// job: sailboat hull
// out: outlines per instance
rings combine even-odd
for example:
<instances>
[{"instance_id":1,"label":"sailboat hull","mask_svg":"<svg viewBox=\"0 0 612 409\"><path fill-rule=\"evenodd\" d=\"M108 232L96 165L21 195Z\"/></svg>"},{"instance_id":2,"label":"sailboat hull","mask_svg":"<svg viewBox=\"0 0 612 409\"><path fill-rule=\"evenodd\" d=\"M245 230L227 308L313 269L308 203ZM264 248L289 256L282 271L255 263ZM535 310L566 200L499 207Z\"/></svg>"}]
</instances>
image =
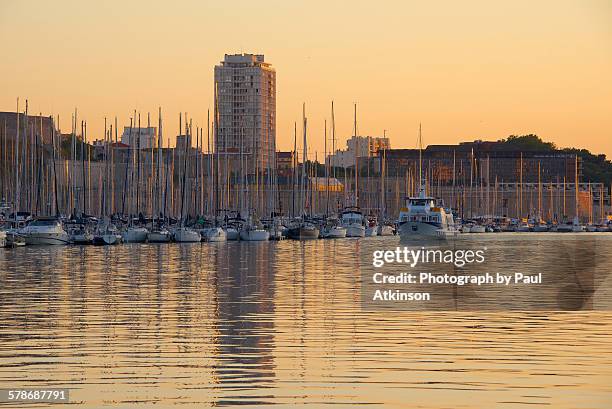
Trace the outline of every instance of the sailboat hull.
<instances>
[{"instance_id":1,"label":"sailboat hull","mask_svg":"<svg viewBox=\"0 0 612 409\"><path fill-rule=\"evenodd\" d=\"M236 228L230 227L225 230L226 234L226 237L227 241L235 241L240 239L240 235L239 231Z\"/></svg>"},{"instance_id":2,"label":"sailboat hull","mask_svg":"<svg viewBox=\"0 0 612 409\"><path fill-rule=\"evenodd\" d=\"M186 228L180 228L175 231L174 236L174 241L181 243L192 243L201 241L201 237L200 233L194 230Z\"/></svg>"},{"instance_id":3,"label":"sailboat hull","mask_svg":"<svg viewBox=\"0 0 612 409\"><path fill-rule=\"evenodd\" d=\"M220 227L212 227L210 228L202 229L201 232L202 240L208 242L223 242L227 240L227 232Z\"/></svg>"},{"instance_id":4,"label":"sailboat hull","mask_svg":"<svg viewBox=\"0 0 612 409\"><path fill-rule=\"evenodd\" d=\"M338 226L333 226L335 227L328 228L324 228L321 232L322 239L323 238L333 239L340 238L345 238L347 233L347 232L346 228Z\"/></svg>"},{"instance_id":5,"label":"sailboat hull","mask_svg":"<svg viewBox=\"0 0 612 409\"><path fill-rule=\"evenodd\" d=\"M169 232L167 231L156 231L148 233L147 237L147 241L150 243L167 243L171 241L171 236Z\"/></svg>"},{"instance_id":6,"label":"sailboat hull","mask_svg":"<svg viewBox=\"0 0 612 409\"><path fill-rule=\"evenodd\" d=\"M129 243L141 243L145 242L147 238L148 230L144 228L128 228L122 235L124 242Z\"/></svg>"},{"instance_id":7,"label":"sailboat hull","mask_svg":"<svg viewBox=\"0 0 612 409\"><path fill-rule=\"evenodd\" d=\"M307 240L318 239L320 232L318 228L312 227L296 227L289 229L288 234L289 238L297 240Z\"/></svg>"},{"instance_id":8,"label":"sailboat hull","mask_svg":"<svg viewBox=\"0 0 612 409\"><path fill-rule=\"evenodd\" d=\"M265 230L261 230L257 229L258 230L242 230L240 233L240 239L244 241L265 241L269 240L269 232Z\"/></svg>"}]
</instances>

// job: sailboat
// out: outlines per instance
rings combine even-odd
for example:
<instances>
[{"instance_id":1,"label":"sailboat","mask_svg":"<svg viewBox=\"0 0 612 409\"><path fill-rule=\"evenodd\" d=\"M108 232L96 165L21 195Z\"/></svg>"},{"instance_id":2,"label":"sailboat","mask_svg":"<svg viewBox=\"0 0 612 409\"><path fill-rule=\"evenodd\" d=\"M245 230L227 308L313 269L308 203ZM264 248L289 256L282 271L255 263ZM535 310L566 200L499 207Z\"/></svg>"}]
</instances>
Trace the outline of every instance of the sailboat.
<instances>
[{"instance_id":1,"label":"sailboat","mask_svg":"<svg viewBox=\"0 0 612 409\"><path fill-rule=\"evenodd\" d=\"M386 148L385 148L382 155L381 160L381 172L380 170L381 177L380 186L381 184L380 195L381 193L380 202L380 211L382 219L382 223L379 225L378 236L391 236L395 234L395 230L394 226L389 223L386 219L387 215L386 208L386 191L385 187L386 177ZM386 138L386 131L383 131L383 137Z\"/></svg>"},{"instance_id":2,"label":"sailboat","mask_svg":"<svg viewBox=\"0 0 612 409\"><path fill-rule=\"evenodd\" d=\"M358 184L359 179L358 164L359 143L357 136L356 107L355 103L354 110L354 136L356 141L355 152L355 175L354 206L347 206L341 214L341 225L347 230L346 237L365 237L366 233L366 228L364 224L364 217L359 207ZM345 180L349 180L346 177L345 175Z\"/></svg>"},{"instance_id":3,"label":"sailboat","mask_svg":"<svg viewBox=\"0 0 612 409\"><path fill-rule=\"evenodd\" d=\"M111 222L107 217L101 219L94 233L93 242L94 245L114 245L122 243L122 237L117 229Z\"/></svg>"},{"instance_id":4,"label":"sailboat","mask_svg":"<svg viewBox=\"0 0 612 409\"><path fill-rule=\"evenodd\" d=\"M296 224L288 229L288 237L297 240L302 240L319 239L320 231L316 224L309 220L306 214L306 208L312 209L312 201L308 201L308 193L307 164L308 160L307 147L307 119L305 115L305 103L303 106L303 159L302 172L300 181L301 193L301 218L298 219Z\"/></svg>"},{"instance_id":5,"label":"sailboat","mask_svg":"<svg viewBox=\"0 0 612 409\"><path fill-rule=\"evenodd\" d=\"M330 216L330 167L332 167L331 159L332 155L325 162L326 196L326 213L327 218L320 229L320 234L321 238L345 238L347 232L345 227L341 226L340 221L336 215ZM331 106L332 132L332 142L331 151L335 153L335 127L334 104L332 100ZM327 158L327 123L325 120L324 141L324 148L325 146L324 158ZM332 169L333 179L335 182L335 165Z\"/></svg>"},{"instance_id":6,"label":"sailboat","mask_svg":"<svg viewBox=\"0 0 612 409\"><path fill-rule=\"evenodd\" d=\"M124 242L129 243L141 243L146 242L149 231L143 226L138 225L134 225L134 217L129 218L128 226L122 233L122 238ZM127 166L129 162L129 159L127 159L126 168L126 176L127 174ZM160 138L161 136L161 117L160 119ZM132 130L130 126L130 135L131 135ZM140 139L140 132L137 137ZM132 143L131 136L130 138L130 143ZM138 146L141 144L138 142ZM137 183L140 183L138 179ZM138 126L140 127L140 123ZM161 110L160 113L161 116Z\"/></svg>"},{"instance_id":7,"label":"sailboat","mask_svg":"<svg viewBox=\"0 0 612 409\"><path fill-rule=\"evenodd\" d=\"M427 195L425 189L425 183L422 177L422 144L421 127L419 124L419 176L420 182L419 195L415 197L407 197L405 207L400 210L399 219L399 232L402 239L447 239L456 237L458 232L454 227L453 214L445 210L443 206L437 204L435 198Z\"/></svg>"},{"instance_id":8,"label":"sailboat","mask_svg":"<svg viewBox=\"0 0 612 409\"><path fill-rule=\"evenodd\" d=\"M187 179L186 181L187 167L191 145L191 139L192 131L191 124L187 124L187 118L185 118L186 122L186 140L184 150L183 166L181 190L181 210L180 214L181 218L179 227L175 229L173 236L176 242L185 243L201 242L201 236L199 232L185 225L186 213L188 213L185 202L186 189Z\"/></svg>"}]
</instances>

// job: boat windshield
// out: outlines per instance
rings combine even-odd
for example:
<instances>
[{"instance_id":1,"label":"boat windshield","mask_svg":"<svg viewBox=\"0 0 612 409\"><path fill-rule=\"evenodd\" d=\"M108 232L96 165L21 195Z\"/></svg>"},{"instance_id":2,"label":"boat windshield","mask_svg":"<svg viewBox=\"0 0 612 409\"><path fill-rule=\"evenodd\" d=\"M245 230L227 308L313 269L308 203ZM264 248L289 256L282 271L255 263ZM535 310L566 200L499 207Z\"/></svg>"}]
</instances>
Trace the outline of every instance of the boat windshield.
<instances>
[{"instance_id":1,"label":"boat windshield","mask_svg":"<svg viewBox=\"0 0 612 409\"><path fill-rule=\"evenodd\" d=\"M53 220L38 220L34 221L29 225L34 226L55 226L57 223L57 221Z\"/></svg>"},{"instance_id":2,"label":"boat windshield","mask_svg":"<svg viewBox=\"0 0 612 409\"><path fill-rule=\"evenodd\" d=\"M425 206L432 203L430 199L410 199L410 204L416 206Z\"/></svg>"}]
</instances>

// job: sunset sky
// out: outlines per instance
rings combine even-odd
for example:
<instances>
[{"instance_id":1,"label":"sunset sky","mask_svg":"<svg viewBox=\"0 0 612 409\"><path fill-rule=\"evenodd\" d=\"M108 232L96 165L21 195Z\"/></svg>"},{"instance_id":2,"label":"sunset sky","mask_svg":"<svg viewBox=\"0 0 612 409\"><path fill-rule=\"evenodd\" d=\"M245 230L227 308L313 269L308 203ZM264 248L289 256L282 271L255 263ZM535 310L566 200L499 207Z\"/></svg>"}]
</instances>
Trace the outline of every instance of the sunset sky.
<instances>
[{"instance_id":1,"label":"sunset sky","mask_svg":"<svg viewBox=\"0 0 612 409\"><path fill-rule=\"evenodd\" d=\"M612 156L612 1L514 1L510 2L456 1L246 1L32 1L0 0L0 111L14 111L17 97L30 100L30 112L60 115L62 131L69 131L70 114L77 106L92 139L102 137L104 118L118 116L121 127L128 124L131 111L152 112L156 124L158 105L164 110L165 136L174 138L178 131L178 112L188 112L199 125L205 125L207 108L213 105L213 67L228 53L261 53L277 70L277 148L289 151L293 138L293 122L301 119L302 102L306 103L310 129L310 151L323 155L323 123L330 118L330 101L335 100L338 144L342 147L351 133L353 102L358 104L358 133L381 136L386 129L393 148L415 147L419 122L423 124L424 144L454 143L474 139L495 140L511 134L535 133L561 147L576 146Z\"/></svg>"}]
</instances>

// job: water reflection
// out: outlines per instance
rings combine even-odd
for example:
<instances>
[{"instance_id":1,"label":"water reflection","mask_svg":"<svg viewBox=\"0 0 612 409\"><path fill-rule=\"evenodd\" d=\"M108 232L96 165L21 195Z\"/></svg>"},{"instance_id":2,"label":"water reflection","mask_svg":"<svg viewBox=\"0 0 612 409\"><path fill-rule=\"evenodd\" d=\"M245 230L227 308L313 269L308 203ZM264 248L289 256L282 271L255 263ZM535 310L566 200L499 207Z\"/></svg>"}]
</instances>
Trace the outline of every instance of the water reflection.
<instances>
[{"instance_id":1,"label":"water reflection","mask_svg":"<svg viewBox=\"0 0 612 409\"><path fill-rule=\"evenodd\" d=\"M391 238L307 242L132 245L112 247L25 247L0 252L0 387L70 387L72 401L88 407L146 405L195 407L247 405L357 405L436 408L447 407L513 407L529 404L538 406L600 408L610 407L612 366L611 313L602 310L567 313L526 312L370 311L361 308L361 274L369 265L359 256L381 247L399 245L399 239ZM609 297L612 286L608 277L581 288L595 299ZM563 263L589 264L587 253L566 258ZM601 238L596 248L610 248L611 238ZM507 245L520 255L525 250L511 241ZM609 265L610 257L604 255L596 266Z\"/></svg>"}]
</instances>

